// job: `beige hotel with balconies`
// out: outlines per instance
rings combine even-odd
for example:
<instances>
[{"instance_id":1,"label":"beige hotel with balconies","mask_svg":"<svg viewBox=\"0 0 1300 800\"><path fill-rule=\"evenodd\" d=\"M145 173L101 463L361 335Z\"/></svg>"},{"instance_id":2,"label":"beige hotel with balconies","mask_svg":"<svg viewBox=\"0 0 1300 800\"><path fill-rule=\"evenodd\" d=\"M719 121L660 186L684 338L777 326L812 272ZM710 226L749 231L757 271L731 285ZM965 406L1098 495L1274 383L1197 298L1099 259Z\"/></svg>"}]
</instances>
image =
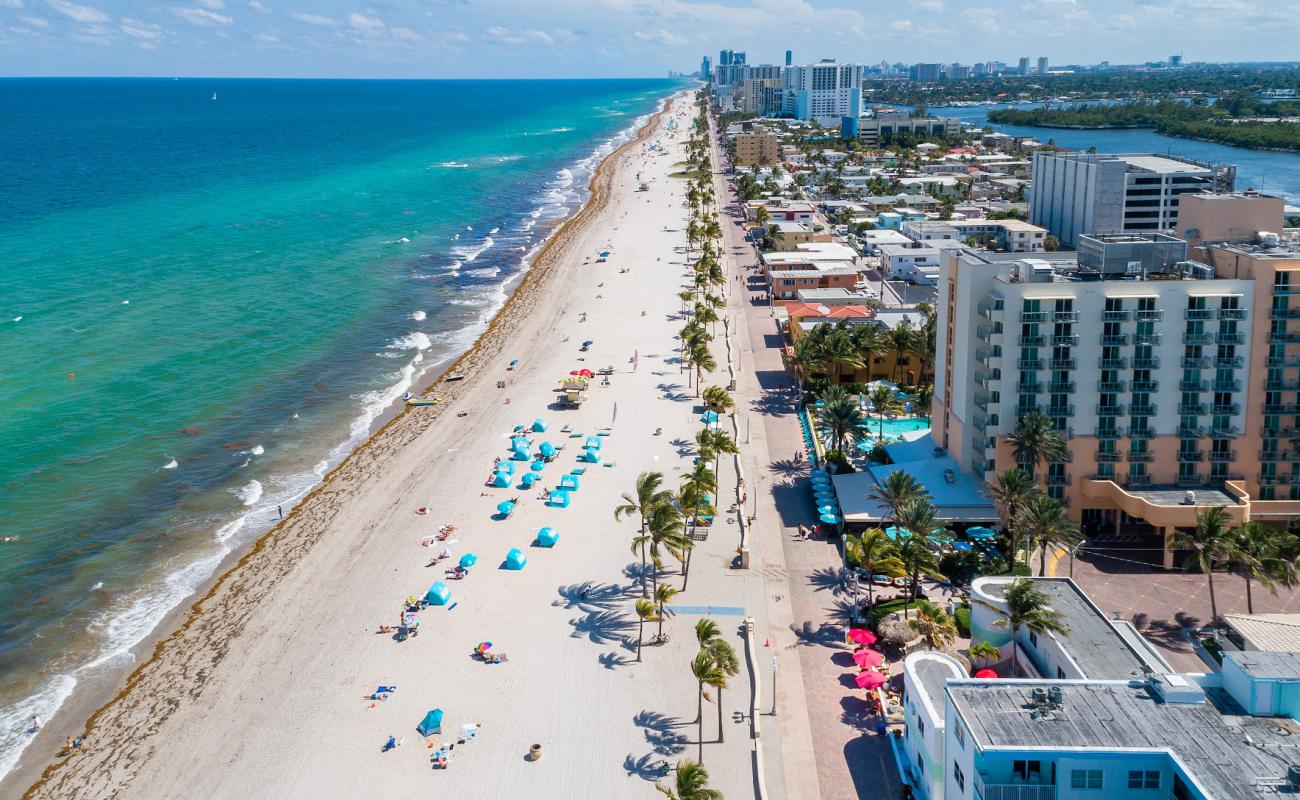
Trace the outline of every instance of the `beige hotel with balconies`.
<instances>
[{"instance_id":1,"label":"beige hotel with balconies","mask_svg":"<svg viewBox=\"0 0 1300 800\"><path fill-rule=\"evenodd\" d=\"M1188 250L1185 241L1157 233L1081 236L1078 254L1045 254L1041 259L970 252L951 253L940 274L940 316L933 437L963 468L986 480L1016 465L1005 435L1013 431L1020 415L1034 409L1048 415L1069 442L1069 461L1039 466L1037 476L1094 540L1128 542L1156 553L1151 560L1171 567L1175 559L1167 540L1171 529L1194 526L1198 510L1223 505L1234 524L1251 519L1283 524L1300 510L1300 401L1300 246L1262 237L1267 246L1219 243Z\"/></svg>"}]
</instances>

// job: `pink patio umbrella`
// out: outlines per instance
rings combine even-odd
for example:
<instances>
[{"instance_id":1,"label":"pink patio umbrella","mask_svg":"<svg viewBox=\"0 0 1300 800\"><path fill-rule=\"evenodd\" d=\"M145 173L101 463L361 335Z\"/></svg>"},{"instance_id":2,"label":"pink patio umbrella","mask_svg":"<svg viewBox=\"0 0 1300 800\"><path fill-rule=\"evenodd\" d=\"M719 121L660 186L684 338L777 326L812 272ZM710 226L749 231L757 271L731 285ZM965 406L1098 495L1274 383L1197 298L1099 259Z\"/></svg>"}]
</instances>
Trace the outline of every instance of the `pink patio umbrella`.
<instances>
[{"instance_id":1,"label":"pink patio umbrella","mask_svg":"<svg viewBox=\"0 0 1300 800\"><path fill-rule=\"evenodd\" d=\"M854 628L849 630L848 635L848 639L854 643L867 645L876 643L877 637L871 632L867 630Z\"/></svg>"},{"instance_id":2,"label":"pink patio umbrella","mask_svg":"<svg viewBox=\"0 0 1300 800\"><path fill-rule=\"evenodd\" d=\"M859 688L869 690L874 690L885 684L887 681L886 677L880 673L872 670L859 673L855 678L855 683Z\"/></svg>"},{"instance_id":3,"label":"pink patio umbrella","mask_svg":"<svg viewBox=\"0 0 1300 800\"><path fill-rule=\"evenodd\" d=\"M857 666L861 668L869 668L879 666L883 661L883 656L879 651L871 650L859 650L853 654L853 659Z\"/></svg>"},{"instance_id":4,"label":"pink patio umbrella","mask_svg":"<svg viewBox=\"0 0 1300 800\"><path fill-rule=\"evenodd\" d=\"M1000 677L995 670L988 668L984 668L975 672L974 677L978 679L991 679Z\"/></svg>"}]
</instances>

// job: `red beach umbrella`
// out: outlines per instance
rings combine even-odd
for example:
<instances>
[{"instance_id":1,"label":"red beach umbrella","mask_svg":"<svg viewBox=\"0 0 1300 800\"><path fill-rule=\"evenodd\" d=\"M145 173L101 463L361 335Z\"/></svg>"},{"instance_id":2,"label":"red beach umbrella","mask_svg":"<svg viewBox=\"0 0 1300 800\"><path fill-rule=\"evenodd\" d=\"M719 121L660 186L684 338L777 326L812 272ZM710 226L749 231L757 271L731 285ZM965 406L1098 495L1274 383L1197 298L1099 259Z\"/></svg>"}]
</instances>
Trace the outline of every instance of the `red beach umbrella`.
<instances>
[{"instance_id":1,"label":"red beach umbrella","mask_svg":"<svg viewBox=\"0 0 1300 800\"><path fill-rule=\"evenodd\" d=\"M995 670L988 668L983 668L974 673L974 677L978 679L991 679L1000 677Z\"/></svg>"},{"instance_id":2,"label":"red beach umbrella","mask_svg":"<svg viewBox=\"0 0 1300 800\"><path fill-rule=\"evenodd\" d=\"M848 635L848 639L854 643L868 645L876 643L877 637L871 632L867 630L854 628L849 630Z\"/></svg>"},{"instance_id":3,"label":"red beach umbrella","mask_svg":"<svg viewBox=\"0 0 1300 800\"><path fill-rule=\"evenodd\" d=\"M885 684L886 680L885 676L875 670L870 670L859 673L855 678L855 683L860 689L873 690Z\"/></svg>"},{"instance_id":4,"label":"red beach umbrella","mask_svg":"<svg viewBox=\"0 0 1300 800\"><path fill-rule=\"evenodd\" d=\"M860 668L869 668L879 666L883 661L883 656L879 651L871 650L859 650L853 654L853 659L856 665Z\"/></svg>"}]
</instances>

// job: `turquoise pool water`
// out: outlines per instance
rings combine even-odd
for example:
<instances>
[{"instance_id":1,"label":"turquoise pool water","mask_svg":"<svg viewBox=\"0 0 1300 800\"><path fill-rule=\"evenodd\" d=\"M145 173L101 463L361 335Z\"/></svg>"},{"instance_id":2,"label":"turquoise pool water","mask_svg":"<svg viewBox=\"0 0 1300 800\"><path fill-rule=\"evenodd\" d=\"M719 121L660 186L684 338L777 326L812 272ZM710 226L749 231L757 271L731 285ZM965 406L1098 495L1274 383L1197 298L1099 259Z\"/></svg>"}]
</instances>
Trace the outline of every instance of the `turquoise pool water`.
<instances>
[{"instance_id":1,"label":"turquoise pool water","mask_svg":"<svg viewBox=\"0 0 1300 800\"><path fill-rule=\"evenodd\" d=\"M867 429L872 440L881 434L887 440L896 440L906 433L929 430L931 426L929 419L916 417L885 419L883 422L873 419L868 422ZM875 444L869 440L862 443L868 449Z\"/></svg>"}]
</instances>

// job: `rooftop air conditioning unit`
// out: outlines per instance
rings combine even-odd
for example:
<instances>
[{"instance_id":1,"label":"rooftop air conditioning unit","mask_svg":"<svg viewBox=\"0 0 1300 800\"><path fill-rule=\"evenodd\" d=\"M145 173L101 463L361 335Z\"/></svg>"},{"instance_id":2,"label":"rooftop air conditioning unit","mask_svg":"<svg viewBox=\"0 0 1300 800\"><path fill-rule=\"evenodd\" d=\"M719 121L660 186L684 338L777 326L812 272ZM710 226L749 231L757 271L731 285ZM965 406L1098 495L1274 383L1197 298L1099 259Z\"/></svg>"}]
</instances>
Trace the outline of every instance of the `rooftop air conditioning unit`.
<instances>
[{"instance_id":1,"label":"rooftop air conditioning unit","mask_svg":"<svg viewBox=\"0 0 1300 800\"><path fill-rule=\"evenodd\" d=\"M1048 690L1048 699L1051 704L1058 706L1063 705L1063 692L1061 686L1051 686Z\"/></svg>"}]
</instances>

